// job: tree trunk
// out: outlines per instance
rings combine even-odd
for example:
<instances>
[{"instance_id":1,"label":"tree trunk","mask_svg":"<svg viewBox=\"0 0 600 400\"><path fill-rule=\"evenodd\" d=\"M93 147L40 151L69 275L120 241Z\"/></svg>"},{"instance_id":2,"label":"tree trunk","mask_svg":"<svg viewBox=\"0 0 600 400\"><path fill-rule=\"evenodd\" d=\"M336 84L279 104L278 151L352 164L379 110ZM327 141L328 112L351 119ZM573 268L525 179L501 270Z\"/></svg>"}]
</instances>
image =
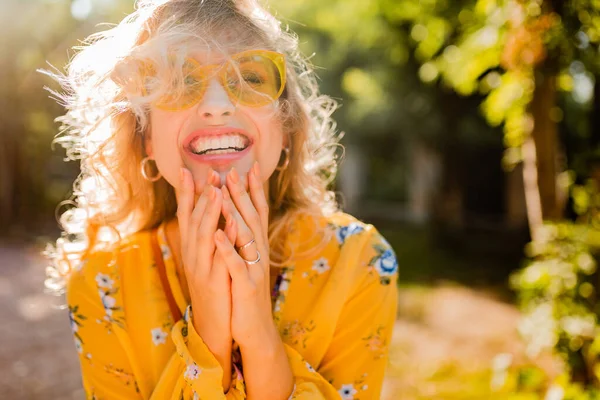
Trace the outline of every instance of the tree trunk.
<instances>
[{"instance_id":1,"label":"tree trunk","mask_svg":"<svg viewBox=\"0 0 600 400\"><path fill-rule=\"evenodd\" d=\"M528 217L531 235L534 241L539 238L538 232L544 220L557 220L563 215L559 203L557 193L557 184L558 128L556 123L550 119L550 111L556 104L556 79L554 75L544 76L540 71L536 75L536 86L533 99L529 109L534 121L534 126L530 136L523 145L523 178L524 182Z\"/></svg>"},{"instance_id":2,"label":"tree trunk","mask_svg":"<svg viewBox=\"0 0 600 400\"><path fill-rule=\"evenodd\" d=\"M0 226L4 227L8 227L11 221L14 210L14 203L13 205L15 182L15 177L14 164L12 155L14 154L11 138L8 132L1 132L0 135Z\"/></svg>"}]
</instances>

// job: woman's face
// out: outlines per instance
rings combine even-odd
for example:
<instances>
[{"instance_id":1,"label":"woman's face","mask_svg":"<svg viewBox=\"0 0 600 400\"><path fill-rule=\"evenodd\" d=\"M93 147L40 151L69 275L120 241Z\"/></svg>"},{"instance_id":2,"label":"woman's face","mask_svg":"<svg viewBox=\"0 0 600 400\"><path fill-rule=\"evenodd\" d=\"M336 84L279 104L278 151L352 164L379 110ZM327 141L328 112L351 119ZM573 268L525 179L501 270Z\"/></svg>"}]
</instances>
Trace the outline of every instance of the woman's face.
<instances>
[{"instance_id":1,"label":"woman's face","mask_svg":"<svg viewBox=\"0 0 600 400\"><path fill-rule=\"evenodd\" d=\"M214 169L221 177L221 184L225 184L225 176L234 166L241 177L245 177L255 161L259 162L263 183L269 178L276 168L284 143L281 121L278 117L278 103L274 102L261 107L253 107L238 105L232 100L218 78L213 76L208 82L204 96L192 107L179 111L168 111L152 106L150 113L150 134L146 141L146 151L149 156L155 159L158 169L162 175L175 189L179 189L180 181L180 168L184 167L190 170L194 179L196 195L202 193L209 169ZM203 65L223 63L223 57L214 53L192 53L191 58Z\"/></svg>"}]
</instances>

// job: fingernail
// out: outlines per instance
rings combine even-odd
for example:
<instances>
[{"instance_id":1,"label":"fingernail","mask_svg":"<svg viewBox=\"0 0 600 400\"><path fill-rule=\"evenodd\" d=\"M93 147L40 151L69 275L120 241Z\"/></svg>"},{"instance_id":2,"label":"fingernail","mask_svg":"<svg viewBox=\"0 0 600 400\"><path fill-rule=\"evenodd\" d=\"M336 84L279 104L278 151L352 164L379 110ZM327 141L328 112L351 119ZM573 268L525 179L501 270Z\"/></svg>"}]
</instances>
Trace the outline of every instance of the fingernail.
<instances>
[{"instance_id":1,"label":"fingernail","mask_svg":"<svg viewBox=\"0 0 600 400\"><path fill-rule=\"evenodd\" d=\"M234 184L238 184L239 182L239 176L235 168L235 167L231 169L230 173L231 179Z\"/></svg>"},{"instance_id":2,"label":"fingernail","mask_svg":"<svg viewBox=\"0 0 600 400\"><path fill-rule=\"evenodd\" d=\"M221 242L224 240L224 233L221 229L217 229L216 234L215 232L215 237L216 241Z\"/></svg>"},{"instance_id":3,"label":"fingernail","mask_svg":"<svg viewBox=\"0 0 600 400\"><path fill-rule=\"evenodd\" d=\"M210 200L215 200L216 196L216 190L212 185L208 185L208 196Z\"/></svg>"}]
</instances>

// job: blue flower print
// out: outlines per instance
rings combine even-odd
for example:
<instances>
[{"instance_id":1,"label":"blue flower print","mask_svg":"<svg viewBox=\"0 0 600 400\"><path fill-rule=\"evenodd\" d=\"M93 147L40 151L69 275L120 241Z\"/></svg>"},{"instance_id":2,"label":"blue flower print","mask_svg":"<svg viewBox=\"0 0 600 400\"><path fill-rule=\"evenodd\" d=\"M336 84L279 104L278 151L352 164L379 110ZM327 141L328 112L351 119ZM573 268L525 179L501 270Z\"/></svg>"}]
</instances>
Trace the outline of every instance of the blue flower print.
<instances>
[{"instance_id":1,"label":"blue flower print","mask_svg":"<svg viewBox=\"0 0 600 400\"><path fill-rule=\"evenodd\" d=\"M380 257L375 263L375 267L378 272L381 276L391 276L397 271L398 265L394 252L390 249L387 249Z\"/></svg>"},{"instance_id":2,"label":"blue flower print","mask_svg":"<svg viewBox=\"0 0 600 400\"><path fill-rule=\"evenodd\" d=\"M336 233L336 238L340 244L344 244L347 238L361 232L365 229L358 223L353 222L346 226L341 226L337 228Z\"/></svg>"},{"instance_id":3,"label":"blue flower print","mask_svg":"<svg viewBox=\"0 0 600 400\"><path fill-rule=\"evenodd\" d=\"M383 237L380 237L380 241L372 246L375 251L375 255L371 259L368 265L376 270L379 276L381 285L389 285L392 280L392 276L398 272L398 263L394 251Z\"/></svg>"}]
</instances>

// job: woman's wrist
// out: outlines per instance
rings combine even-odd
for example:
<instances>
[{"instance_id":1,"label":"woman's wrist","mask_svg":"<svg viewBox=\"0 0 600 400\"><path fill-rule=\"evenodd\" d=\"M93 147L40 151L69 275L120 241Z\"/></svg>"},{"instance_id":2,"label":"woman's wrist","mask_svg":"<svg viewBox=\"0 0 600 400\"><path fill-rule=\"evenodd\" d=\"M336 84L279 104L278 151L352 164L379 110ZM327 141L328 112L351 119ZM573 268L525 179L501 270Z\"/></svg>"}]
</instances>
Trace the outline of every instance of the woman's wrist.
<instances>
[{"instance_id":1,"label":"woman's wrist","mask_svg":"<svg viewBox=\"0 0 600 400\"><path fill-rule=\"evenodd\" d=\"M254 353L263 354L276 354L282 346L283 348L281 336L274 322L272 320L260 325L263 329L258 329L250 335L246 335L245 340L236 341L239 345L242 354Z\"/></svg>"},{"instance_id":2,"label":"woman's wrist","mask_svg":"<svg viewBox=\"0 0 600 400\"><path fill-rule=\"evenodd\" d=\"M252 345L244 347L240 346L242 357L244 372L244 376L248 398L258 399L277 398L288 398L294 390L294 376L285 350L285 346L278 333L261 342L260 346L256 345ZM275 382L277 384L269 386L268 382Z\"/></svg>"},{"instance_id":3,"label":"woman's wrist","mask_svg":"<svg viewBox=\"0 0 600 400\"><path fill-rule=\"evenodd\" d=\"M222 382L225 394L228 391L231 383L232 363L232 342L231 335L219 335L213 325L212 329L204 329L204 326L199 324L199 318L193 318L192 312L193 306L189 308L189 317L192 322L193 328L220 365L223 371L223 377Z\"/></svg>"}]
</instances>

